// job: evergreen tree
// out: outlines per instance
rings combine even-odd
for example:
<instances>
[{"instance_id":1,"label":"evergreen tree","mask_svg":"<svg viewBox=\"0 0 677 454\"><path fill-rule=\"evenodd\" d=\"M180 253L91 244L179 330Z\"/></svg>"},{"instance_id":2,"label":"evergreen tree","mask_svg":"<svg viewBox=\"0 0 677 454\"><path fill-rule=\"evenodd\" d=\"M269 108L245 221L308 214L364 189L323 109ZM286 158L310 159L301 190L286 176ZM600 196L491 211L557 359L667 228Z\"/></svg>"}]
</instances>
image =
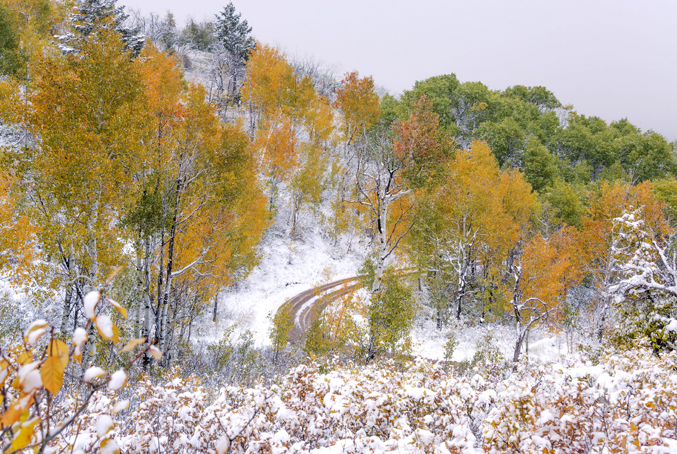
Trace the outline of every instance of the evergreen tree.
<instances>
[{"instance_id":1,"label":"evergreen tree","mask_svg":"<svg viewBox=\"0 0 677 454\"><path fill-rule=\"evenodd\" d=\"M132 51L133 55L138 55L145 44L145 37L136 30L124 26L128 16L124 11L124 6L116 7L116 0L81 0L76 5L70 19L73 31L59 37L61 44L60 48L65 53L79 52L79 46L78 42L92 34L98 27L112 28L121 35L126 48Z\"/></svg>"},{"instance_id":2,"label":"evergreen tree","mask_svg":"<svg viewBox=\"0 0 677 454\"><path fill-rule=\"evenodd\" d=\"M229 53L237 60L241 62L247 61L251 52L257 44L251 34L252 29L246 20L241 20L241 14L237 14L234 6L232 2L223 8L222 12L216 15L216 34L218 41L222 44L225 51Z\"/></svg>"},{"instance_id":3,"label":"evergreen tree","mask_svg":"<svg viewBox=\"0 0 677 454\"><path fill-rule=\"evenodd\" d=\"M215 89L215 95L220 112L224 115L229 105L240 103L240 90L244 76L246 62L257 44L251 35L251 29L246 20L241 20L241 14L236 14L233 4L229 3L222 12L216 15L216 21L214 25L214 32L216 40L213 46L215 53L211 74Z\"/></svg>"}]
</instances>

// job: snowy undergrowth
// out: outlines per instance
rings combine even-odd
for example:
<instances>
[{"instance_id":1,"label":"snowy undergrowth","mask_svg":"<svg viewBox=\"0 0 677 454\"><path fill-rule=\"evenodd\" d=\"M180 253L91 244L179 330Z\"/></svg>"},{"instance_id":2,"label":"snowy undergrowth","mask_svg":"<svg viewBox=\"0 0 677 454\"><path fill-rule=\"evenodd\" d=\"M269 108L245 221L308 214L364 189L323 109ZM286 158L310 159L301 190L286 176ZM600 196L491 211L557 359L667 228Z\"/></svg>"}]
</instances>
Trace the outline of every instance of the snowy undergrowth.
<instances>
[{"instance_id":1,"label":"snowy undergrowth","mask_svg":"<svg viewBox=\"0 0 677 454\"><path fill-rule=\"evenodd\" d=\"M504 358L512 358L516 335L511 327L499 324L464 325L463 323L457 323L438 329L430 308L421 306L411 333L413 355L436 361L445 359L445 345L452 336L457 342L451 360L456 362L471 361L479 349L486 348L485 344L489 343L497 349ZM525 345L524 355L531 361L543 363L562 361L568 358L579 358L578 344L582 343L581 339L575 339L575 342L567 342L566 333L556 334L543 329L533 329L530 333L528 341ZM368 304L370 294L365 288L360 288L354 294L353 298L362 301L362 304ZM342 304L343 300L337 300L325 310L331 313L340 313L340 308L336 306ZM354 313L353 318L358 324L364 326L367 322L361 314Z\"/></svg>"},{"instance_id":2,"label":"snowy undergrowth","mask_svg":"<svg viewBox=\"0 0 677 454\"><path fill-rule=\"evenodd\" d=\"M125 452L202 453L307 453L318 454L406 452L417 453L595 453L640 452L658 454L676 452L675 429L677 422L677 377L671 372L677 361L673 353L657 359L649 350L637 350L602 358L598 364L582 361L523 368L505 378L494 376L459 376L452 370L422 360L399 372L391 365L375 365L361 369L339 368L323 373L314 364L296 367L276 385L245 388L232 386L219 390L213 400L197 379L174 378L161 385L143 381L133 391L142 401L115 415L118 398L111 392L96 397L81 417L79 426L71 426L55 448L74 447L74 452L89 452L107 438ZM108 433L96 430L100 421L115 421L115 427Z\"/></svg>"}]
</instances>

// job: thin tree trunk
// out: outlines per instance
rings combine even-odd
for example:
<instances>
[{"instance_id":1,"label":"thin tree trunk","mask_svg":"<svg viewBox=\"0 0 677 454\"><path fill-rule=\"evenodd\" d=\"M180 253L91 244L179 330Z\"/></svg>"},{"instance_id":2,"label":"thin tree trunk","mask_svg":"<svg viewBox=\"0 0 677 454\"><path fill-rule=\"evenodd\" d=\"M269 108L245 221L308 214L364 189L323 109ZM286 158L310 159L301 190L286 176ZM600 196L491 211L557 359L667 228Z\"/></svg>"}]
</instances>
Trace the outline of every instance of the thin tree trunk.
<instances>
[{"instance_id":1,"label":"thin tree trunk","mask_svg":"<svg viewBox=\"0 0 677 454\"><path fill-rule=\"evenodd\" d=\"M387 254L387 231L386 227L387 217L387 206L383 206L377 221L377 225L379 241L379 252L375 271L375 275L371 293L375 293L381 290L382 279L385 267L385 262Z\"/></svg>"},{"instance_id":2,"label":"thin tree trunk","mask_svg":"<svg viewBox=\"0 0 677 454\"><path fill-rule=\"evenodd\" d=\"M72 301L73 285L72 283L68 285L65 296L60 331L61 334L66 334L68 327L68 322L70 318L71 309Z\"/></svg>"},{"instance_id":3,"label":"thin tree trunk","mask_svg":"<svg viewBox=\"0 0 677 454\"><path fill-rule=\"evenodd\" d=\"M164 285L164 291L162 297L161 309L159 314L160 318L159 329L160 327L159 344L161 351L165 352L166 342L167 314L167 307L169 303L169 299L172 282L172 276L174 261L174 251L176 235L180 197L182 188L182 176L177 179L175 194L175 204L168 244L166 278Z\"/></svg>"}]
</instances>

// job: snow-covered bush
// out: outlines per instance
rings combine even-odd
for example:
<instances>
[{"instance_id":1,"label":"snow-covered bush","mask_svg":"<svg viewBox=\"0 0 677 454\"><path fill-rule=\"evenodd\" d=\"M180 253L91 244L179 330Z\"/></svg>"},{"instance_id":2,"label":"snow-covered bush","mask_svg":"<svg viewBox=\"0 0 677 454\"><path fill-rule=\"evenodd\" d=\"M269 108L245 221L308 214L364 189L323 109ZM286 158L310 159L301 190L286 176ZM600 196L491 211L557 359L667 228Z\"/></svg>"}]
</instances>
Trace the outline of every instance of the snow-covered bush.
<instances>
[{"instance_id":1,"label":"snow-covered bush","mask_svg":"<svg viewBox=\"0 0 677 454\"><path fill-rule=\"evenodd\" d=\"M673 373L676 357L670 354L658 359L647 350L640 350L606 358L597 365L577 364L567 368L557 366L542 368L516 375L502 383L496 398L497 404L490 412L484 425L484 449L491 453L513 452L517 453L594 452L644 452L661 453L674 452L677 448L677 377Z\"/></svg>"},{"instance_id":2,"label":"snow-covered bush","mask_svg":"<svg viewBox=\"0 0 677 454\"><path fill-rule=\"evenodd\" d=\"M636 343L638 339L647 339L656 353L665 350L674 350L677 345L677 311L675 303L677 299L677 249L675 245L674 229L667 225L652 227L644 218L642 208L626 212L614 221L616 239L612 247L616 271L620 277L619 282L609 288L618 322L614 340L620 344Z\"/></svg>"},{"instance_id":3,"label":"snow-covered bush","mask_svg":"<svg viewBox=\"0 0 677 454\"><path fill-rule=\"evenodd\" d=\"M677 377L673 374L677 357L671 354L658 359L647 349L603 358L596 367L586 362L518 370L508 378L494 382L479 376L461 377L436 365L421 360L400 372L389 364L356 369L338 368L323 375L315 365L298 366L273 386L226 387L212 393L203 388L197 378L182 379L177 375L164 384L155 384L145 380L136 385L130 409L116 414L113 393L99 395L91 401L80 425L69 428L68 434L58 441L60 449L74 442L83 453L103 436L114 439L123 452L204 453L299 453L330 454L342 452L490 453L675 452L677 419ZM111 431L105 434L99 430L109 419L117 422Z\"/></svg>"}]
</instances>

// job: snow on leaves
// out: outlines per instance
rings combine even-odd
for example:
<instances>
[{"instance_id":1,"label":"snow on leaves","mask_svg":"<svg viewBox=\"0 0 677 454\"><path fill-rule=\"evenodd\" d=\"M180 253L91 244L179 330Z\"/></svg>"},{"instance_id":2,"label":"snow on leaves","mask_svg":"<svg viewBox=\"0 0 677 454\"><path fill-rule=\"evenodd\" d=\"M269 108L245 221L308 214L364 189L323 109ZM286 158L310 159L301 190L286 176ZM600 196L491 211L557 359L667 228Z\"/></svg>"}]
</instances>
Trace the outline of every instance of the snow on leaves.
<instances>
[{"instance_id":1,"label":"snow on leaves","mask_svg":"<svg viewBox=\"0 0 677 454\"><path fill-rule=\"evenodd\" d=\"M637 350L603 358L597 365L584 362L543 366L519 371L504 380L490 381L478 375L464 377L422 360L401 371L382 365L355 370L339 368L323 375L315 366L299 366L270 388L259 384L251 389L229 386L212 394L199 385L198 378L181 379L176 369L167 383L138 382L133 393L141 400L121 415L116 414L129 402L116 403L111 392L96 394L83 415L74 449L87 452L103 439L122 452L211 453L311 453L315 454L403 452L460 453L673 452L677 447L674 430L677 419L677 380L670 374L677 358L673 353L658 359L648 351ZM77 427L70 427L66 436L54 441L56 450L69 448Z\"/></svg>"}]
</instances>

